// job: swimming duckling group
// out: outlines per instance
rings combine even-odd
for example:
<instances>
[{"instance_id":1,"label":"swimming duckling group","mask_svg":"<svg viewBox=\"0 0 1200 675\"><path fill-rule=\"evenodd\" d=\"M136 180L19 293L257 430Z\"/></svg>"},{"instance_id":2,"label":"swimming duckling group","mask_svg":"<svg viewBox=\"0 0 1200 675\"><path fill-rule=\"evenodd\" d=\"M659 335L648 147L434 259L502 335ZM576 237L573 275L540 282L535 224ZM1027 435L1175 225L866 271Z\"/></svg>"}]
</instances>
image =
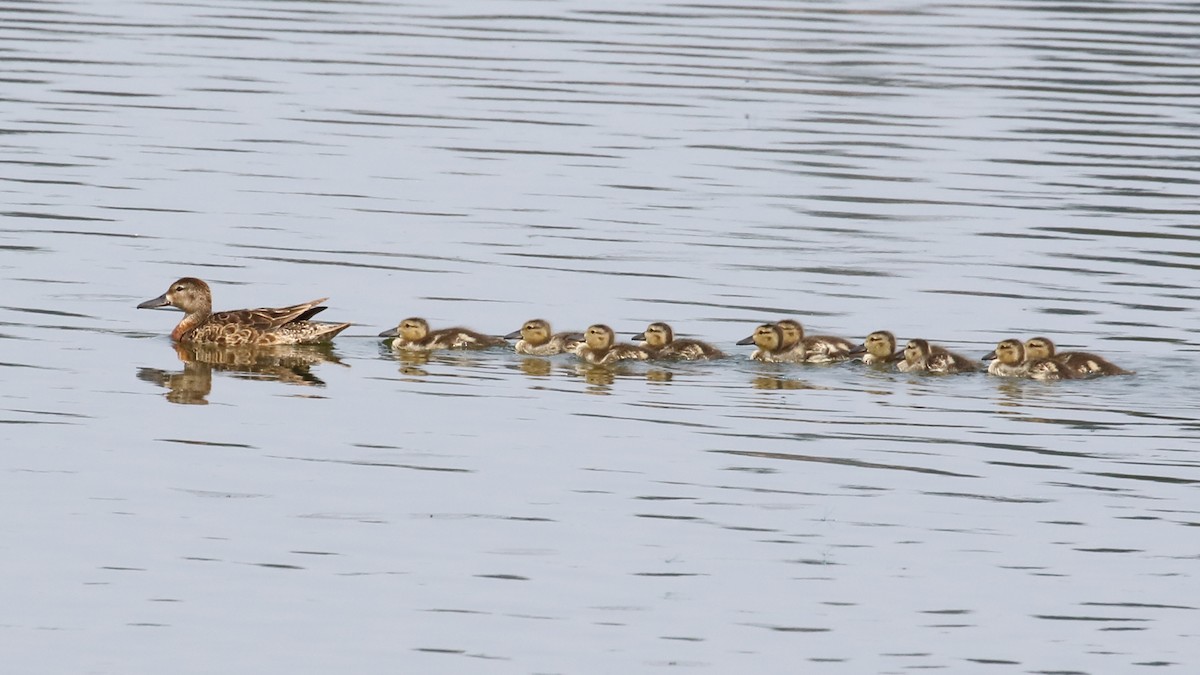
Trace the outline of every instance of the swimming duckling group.
<instances>
[{"instance_id":1,"label":"swimming duckling group","mask_svg":"<svg viewBox=\"0 0 1200 675\"><path fill-rule=\"evenodd\" d=\"M910 339L901 351L892 332L874 331L859 345L838 336L807 335L798 321L787 319L757 326L751 335L736 343L755 346L750 359L775 363L832 363L856 359L874 367L909 372L952 374L984 370L994 376L1053 380L1074 379L1108 375L1133 374L1098 356L1087 352L1057 352L1053 341L1041 336L1024 341L1009 338L998 343L995 350L982 357L986 365L923 339ZM708 343L692 339L677 339L668 323L654 322L631 339L638 344L619 342L613 328L597 323L580 332L553 332L549 323L541 319L527 320L517 331L499 337L460 327L432 329L424 318L413 317L402 320L396 327L379 334L391 340L391 348L398 352L425 352L448 349L480 349L504 346L515 339L515 353L538 356L572 354L587 363L602 365L627 360L708 360L724 358L725 354ZM286 307L235 310L213 313L211 288L201 279L186 277L175 281L162 296L140 303L137 308L175 307L185 314L170 336L177 342L228 345L254 345L315 344L329 341L352 324L312 321L312 317L327 308L320 305L326 298Z\"/></svg>"}]
</instances>

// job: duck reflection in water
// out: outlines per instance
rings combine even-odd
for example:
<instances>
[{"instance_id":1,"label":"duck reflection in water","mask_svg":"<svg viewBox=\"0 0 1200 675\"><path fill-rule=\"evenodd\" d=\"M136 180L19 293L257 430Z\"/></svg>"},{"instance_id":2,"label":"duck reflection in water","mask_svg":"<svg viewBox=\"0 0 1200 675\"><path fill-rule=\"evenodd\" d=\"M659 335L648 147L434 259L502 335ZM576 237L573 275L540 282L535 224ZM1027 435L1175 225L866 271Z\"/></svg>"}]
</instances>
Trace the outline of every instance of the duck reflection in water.
<instances>
[{"instance_id":1,"label":"duck reflection in water","mask_svg":"<svg viewBox=\"0 0 1200 675\"><path fill-rule=\"evenodd\" d=\"M183 362L183 371L170 371L146 367L138 369L137 378L169 389L165 397L172 403L205 405L212 390L213 371L229 373L235 378L264 381L271 381L303 386L322 387L326 384L310 371L313 366L328 362L348 367L339 360L330 344L257 346L248 345L232 346L207 343L174 343L177 357Z\"/></svg>"}]
</instances>

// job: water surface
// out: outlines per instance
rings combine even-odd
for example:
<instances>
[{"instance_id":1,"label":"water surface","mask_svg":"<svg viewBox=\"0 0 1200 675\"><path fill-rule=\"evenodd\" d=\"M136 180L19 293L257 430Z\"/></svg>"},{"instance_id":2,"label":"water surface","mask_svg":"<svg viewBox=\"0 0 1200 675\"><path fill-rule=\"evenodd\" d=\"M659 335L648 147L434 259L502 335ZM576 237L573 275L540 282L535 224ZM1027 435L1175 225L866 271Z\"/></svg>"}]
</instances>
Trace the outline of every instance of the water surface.
<instances>
[{"instance_id":1,"label":"water surface","mask_svg":"<svg viewBox=\"0 0 1200 675\"><path fill-rule=\"evenodd\" d=\"M424 672L603 673L619 671L1098 673L1196 670L1197 654L1197 340L1199 20L1187 2L722 5L677 3L472 2L438 5L355 2L0 2L4 124L0 140L0 372L0 494L5 495L0 641L10 669L47 672ZM859 338L881 327L980 357L1004 337L1048 334L1061 346L1103 353L1138 375L1081 382L1045 383L752 363L735 343L763 321L797 316L810 331ZM607 322L626 338L661 319L734 355L722 363L583 368L569 358L529 359L503 351L396 358L374 335L411 314L503 335L538 315L564 330ZM324 319L356 322L330 349L251 354L177 350L166 337L179 315L133 309L184 274L209 280L219 309L280 305L331 295Z\"/></svg>"}]
</instances>

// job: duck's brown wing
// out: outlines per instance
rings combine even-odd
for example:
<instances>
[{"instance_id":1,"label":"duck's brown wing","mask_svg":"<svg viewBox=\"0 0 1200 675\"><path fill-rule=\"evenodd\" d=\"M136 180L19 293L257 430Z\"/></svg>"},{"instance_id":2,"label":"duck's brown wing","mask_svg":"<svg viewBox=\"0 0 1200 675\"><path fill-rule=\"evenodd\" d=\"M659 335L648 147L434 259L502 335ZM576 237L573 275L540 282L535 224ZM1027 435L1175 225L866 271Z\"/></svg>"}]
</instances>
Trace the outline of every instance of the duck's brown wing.
<instances>
[{"instance_id":1,"label":"duck's brown wing","mask_svg":"<svg viewBox=\"0 0 1200 675\"><path fill-rule=\"evenodd\" d=\"M329 298L321 298L309 302L278 308L263 308L234 310L216 313L212 315L210 322L242 326L257 330L273 330L291 322L307 320L327 308L318 305Z\"/></svg>"}]
</instances>

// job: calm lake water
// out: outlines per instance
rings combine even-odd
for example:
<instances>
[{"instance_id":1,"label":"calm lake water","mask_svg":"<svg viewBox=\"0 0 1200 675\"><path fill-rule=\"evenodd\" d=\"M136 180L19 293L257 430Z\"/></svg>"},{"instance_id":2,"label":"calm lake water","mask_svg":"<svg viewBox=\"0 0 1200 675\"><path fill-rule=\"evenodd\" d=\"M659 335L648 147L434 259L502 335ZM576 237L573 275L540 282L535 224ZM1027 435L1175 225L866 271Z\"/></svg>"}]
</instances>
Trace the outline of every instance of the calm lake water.
<instances>
[{"instance_id":1,"label":"calm lake water","mask_svg":"<svg viewBox=\"0 0 1200 675\"><path fill-rule=\"evenodd\" d=\"M1200 666L1200 386L1196 377L1200 250L1200 25L1195 3L1141 1L703 4L662 2L0 2L0 212L0 492L6 505L0 523L0 655L10 673L526 673L707 672L1195 673ZM756 364L736 342L762 321L796 316L810 331L860 339L877 328L929 339L978 358L1002 338L1047 334L1065 347L1100 352L1138 375L1062 384L884 373L845 363L829 367ZM725 362L581 369L571 358L522 358L504 350L398 359L374 336L411 314L502 335L539 316L563 330L608 322L626 339L657 319L732 353ZM355 322L331 349L242 354L177 351L167 336L179 314L134 310L181 275L208 279L220 310L331 298L322 319Z\"/></svg>"}]
</instances>

